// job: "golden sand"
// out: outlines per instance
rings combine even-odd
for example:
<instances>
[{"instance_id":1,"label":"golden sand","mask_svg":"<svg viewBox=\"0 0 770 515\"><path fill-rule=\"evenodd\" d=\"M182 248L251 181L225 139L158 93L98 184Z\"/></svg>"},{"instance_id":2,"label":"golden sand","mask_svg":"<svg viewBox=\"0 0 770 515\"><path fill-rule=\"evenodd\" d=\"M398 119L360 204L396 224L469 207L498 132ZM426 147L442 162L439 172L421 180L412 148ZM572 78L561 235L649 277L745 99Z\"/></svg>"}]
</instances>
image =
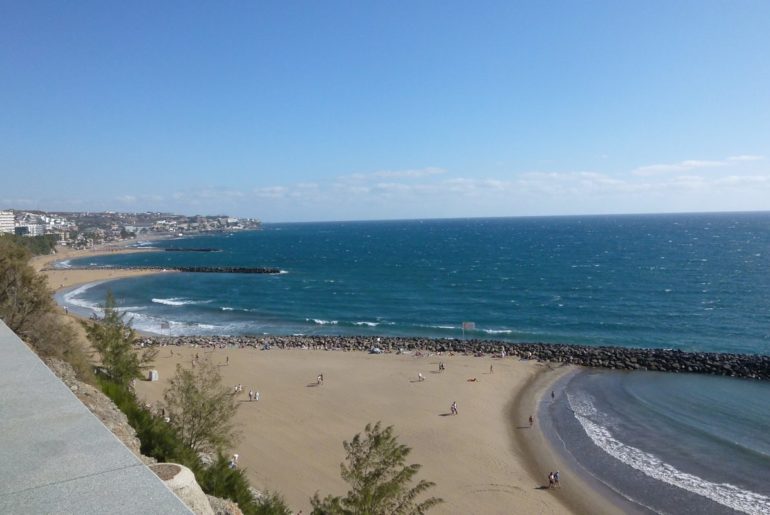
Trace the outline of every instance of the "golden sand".
<instances>
[{"instance_id":1,"label":"golden sand","mask_svg":"<svg viewBox=\"0 0 770 515\"><path fill-rule=\"evenodd\" d=\"M348 488L338 472L345 457L342 442L363 431L366 423L379 421L394 426L400 442L413 448L407 462L423 464L417 478L437 483L428 493L445 500L431 514L519 514L618 513L617 508L595 494L566 467L548 446L536 420L532 429L527 421L541 395L567 368L552 371L548 365L514 358L497 359L460 356L373 355L357 352L308 350L200 349L164 346L155 365L162 379L158 382L138 381L137 394L149 403L157 403L178 362L188 367L196 353L219 364L226 385L243 384L236 421L242 436L234 451L240 455L239 465L257 489L281 492L293 510L308 513L313 493L344 495ZM162 272L127 270L45 270L50 285L57 290L91 282ZM98 249L86 251L60 251L57 255L35 258L32 265L41 271L54 261L113 252L135 252L139 249ZM545 489L547 471L561 469L562 489ZM249 389L260 392L260 401L248 402ZM457 402L459 415L450 415L450 403ZM317 386L315 377L322 372L325 383ZM438 362L443 361L447 370L438 372Z\"/></svg>"}]
</instances>

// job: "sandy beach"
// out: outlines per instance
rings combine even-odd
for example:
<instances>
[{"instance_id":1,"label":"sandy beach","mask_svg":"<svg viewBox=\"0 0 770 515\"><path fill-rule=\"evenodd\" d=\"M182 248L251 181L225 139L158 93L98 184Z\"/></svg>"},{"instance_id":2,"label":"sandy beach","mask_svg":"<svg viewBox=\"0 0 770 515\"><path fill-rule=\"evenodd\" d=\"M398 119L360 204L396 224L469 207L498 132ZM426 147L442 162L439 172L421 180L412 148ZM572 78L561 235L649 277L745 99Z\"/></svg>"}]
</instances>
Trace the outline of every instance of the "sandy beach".
<instances>
[{"instance_id":1,"label":"sandy beach","mask_svg":"<svg viewBox=\"0 0 770 515\"><path fill-rule=\"evenodd\" d=\"M536 395L563 371L549 371L548 365L513 358L499 359L458 356L372 355L363 353L310 350L199 349L180 347L163 347L157 360L160 382L139 381L136 393L148 403L157 403L178 362L188 367L195 353L218 364L226 385L242 384L241 403L236 419L243 436L235 451L255 488L280 491L294 510L309 511L309 499L314 493L343 495L347 489L339 474L339 464L345 459L341 441L350 439L370 421L395 426L400 441L413 449L408 462L423 464L419 477L438 484L430 493L446 500L434 513L525 514L612 513L612 507L595 498L579 485L562 479L562 489L543 489L548 470L560 467L557 461L544 465L554 456L548 450L537 427L529 428L528 418L538 398L523 399L518 394ZM249 388L260 392L260 401L248 402ZM449 405L456 400L459 414L452 417ZM316 386L316 375L324 374L324 384ZM439 373L438 364L443 361L447 369Z\"/></svg>"},{"instance_id":2,"label":"sandy beach","mask_svg":"<svg viewBox=\"0 0 770 515\"><path fill-rule=\"evenodd\" d=\"M309 499L314 493L344 495L348 487L339 476L339 465L344 459L343 440L349 440L371 421L395 426L400 441L413 449L407 462L423 464L418 477L437 483L429 493L446 501L431 512L439 514L521 514L616 513L617 508L597 496L570 472L549 447L538 427L537 418L531 429L527 418L536 412L537 401L568 368L552 369L549 365L515 358L496 359L456 355L424 356L312 350L205 349L184 347L163 347L155 366L161 376L158 382L139 381L136 388L140 399L157 404L178 362L187 367L196 353L218 364L226 385L242 384L241 405L235 420L242 435L236 449L250 481L257 489L280 491L294 511L310 512ZM142 249L114 248L81 251L61 250L55 255L34 258L33 267L44 272L55 290L93 282L162 272L150 270L75 270L46 268L56 261L115 252L136 252ZM562 470L562 488L546 489L548 470ZM248 402L248 389L260 391L260 401ZM460 414L452 417L449 406L455 400ZM316 376L324 373L324 383L316 386ZM439 373L438 362L443 362L447 369ZM420 372L426 380L417 380Z\"/></svg>"},{"instance_id":3,"label":"sandy beach","mask_svg":"<svg viewBox=\"0 0 770 515\"><path fill-rule=\"evenodd\" d=\"M146 249L133 247L129 248L123 245L116 245L97 247L93 249L75 250L64 247L57 247L57 254L32 257L30 263L36 271L40 272L48 278L49 287L55 291L93 282L162 273L174 273L155 270L114 270L104 269L84 270L68 269L64 268L58 269L51 268L55 262L92 256L119 253L132 253L154 251L157 249Z\"/></svg>"}]
</instances>

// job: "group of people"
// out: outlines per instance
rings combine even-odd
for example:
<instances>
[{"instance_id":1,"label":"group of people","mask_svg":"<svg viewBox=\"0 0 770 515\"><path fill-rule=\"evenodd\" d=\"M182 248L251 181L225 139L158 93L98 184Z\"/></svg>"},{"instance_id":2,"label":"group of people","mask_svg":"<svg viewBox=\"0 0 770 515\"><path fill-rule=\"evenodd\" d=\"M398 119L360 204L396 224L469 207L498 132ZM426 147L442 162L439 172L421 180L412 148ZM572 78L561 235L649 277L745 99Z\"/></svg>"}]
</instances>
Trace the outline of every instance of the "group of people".
<instances>
[{"instance_id":1,"label":"group of people","mask_svg":"<svg viewBox=\"0 0 770 515\"><path fill-rule=\"evenodd\" d=\"M256 391L250 389L249 394L249 401L255 400L253 401L259 401L260 395L259 391L254 392Z\"/></svg>"},{"instance_id":2,"label":"group of people","mask_svg":"<svg viewBox=\"0 0 770 515\"><path fill-rule=\"evenodd\" d=\"M556 472L549 472L548 477L549 484L548 488L550 489L551 488L560 487L559 471L554 471Z\"/></svg>"}]
</instances>

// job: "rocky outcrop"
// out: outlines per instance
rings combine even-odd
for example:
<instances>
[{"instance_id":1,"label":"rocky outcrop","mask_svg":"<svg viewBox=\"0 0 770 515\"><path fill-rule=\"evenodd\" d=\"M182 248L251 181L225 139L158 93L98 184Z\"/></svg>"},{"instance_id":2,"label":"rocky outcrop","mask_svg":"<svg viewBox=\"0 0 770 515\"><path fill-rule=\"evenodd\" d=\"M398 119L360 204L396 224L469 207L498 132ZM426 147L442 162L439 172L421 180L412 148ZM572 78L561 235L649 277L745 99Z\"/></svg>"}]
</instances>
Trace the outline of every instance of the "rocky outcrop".
<instances>
[{"instance_id":1,"label":"rocky outcrop","mask_svg":"<svg viewBox=\"0 0 770 515\"><path fill-rule=\"evenodd\" d=\"M227 499L223 499L209 495L207 497L211 507L215 515L243 515L243 513L235 502Z\"/></svg>"},{"instance_id":2,"label":"rocky outcrop","mask_svg":"<svg viewBox=\"0 0 770 515\"><path fill-rule=\"evenodd\" d=\"M533 343L511 343L495 341L389 337L344 336L185 336L181 337L153 337L142 340L145 345L194 345L204 347L230 346L264 348L320 349L334 351L368 351L375 347L386 352L411 351L458 353L482 356L506 354L523 358L601 368L625 370L646 370L685 373L695 373L770 380L770 355L758 355L722 353L690 352L671 349L660 349Z\"/></svg>"},{"instance_id":3,"label":"rocky outcrop","mask_svg":"<svg viewBox=\"0 0 770 515\"><path fill-rule=\"evenodd\" d=\"M167 463L150 464L150 468L196 515L214 515L214 511L211 506L208 499L196 481L193 472L188 468L182 465Z\"/></svg>"}]
</instances>

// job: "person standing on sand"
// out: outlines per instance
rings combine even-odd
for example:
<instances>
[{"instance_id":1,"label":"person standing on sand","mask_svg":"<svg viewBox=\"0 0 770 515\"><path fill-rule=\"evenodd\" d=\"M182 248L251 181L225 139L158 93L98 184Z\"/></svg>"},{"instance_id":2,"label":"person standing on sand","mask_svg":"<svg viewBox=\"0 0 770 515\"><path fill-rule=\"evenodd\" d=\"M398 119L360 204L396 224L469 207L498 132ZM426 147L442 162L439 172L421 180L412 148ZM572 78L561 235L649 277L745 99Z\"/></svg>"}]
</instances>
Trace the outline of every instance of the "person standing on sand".
<instances>
[{"instance_id":1,"label":"person standing on sand","mask_svg":"<svg viewBox=\"0 0 770 515\"><path fill-rule=\"evenodd\" d=\"M260 395L259 391L256 391L255 394L255 401L259 401Z\"/></svg>"},{"instance_id":2,"label":"person standing on sand","mask_svg":"<svg viewBox=\"0 0 770 515\"><path fill-rule=\"evenodd\" d=\"M559 472L558 470L554 472L553 476L555 487L560 488L560 483Z\"/></svg>"},{"instance_id":3,"label":"person standing on sand","mask_svg":"<svg viewBox=\"0 0 770 515\"><path fill-rule=\"evenodd\" d=\"M458 414L457 404L454 400L450 407L450 410L453 416Z\"/></svg>"},{"instance_id":4,"label":"person standing on sand","mask_svg":"<svg viewBox=\"0 0 770 515\"><path fill-rule=\"evenodd\" d=\"M493 366L491 363L490 366L489 373L492 374L493 374Z\"/></svg>"},{"instance_id":5,"label":"person standing on sand","mask_svg":"<svg viewBox=\"0 0 770 515\"><path fill-rule=\"evenodd\" d=\"M424 375L423 377L422 373L418 373L418 381L422 382L423 380L424 382Z\"/></svg>"},{"instance_id":6,"label":"person standing on sand","mask_svg":"<svg viewBox=\"0 0 770 515\"><path fill-rule=\"evenodd\" d=\"M248 395L250 403L253 400L254 394L253 390L250 389Z\"/></svg>"},{"instance_id":7,"label":"person standing on sand","mask_svg":"<svg viewBox=\"0 0 770 515\"><path fill-rule=\"evenodd\" d=\"M534 420L532 415L530 415L528 421L529 419L529 427L531 428L533 425Z\"/></svg>"}]
</instances>

